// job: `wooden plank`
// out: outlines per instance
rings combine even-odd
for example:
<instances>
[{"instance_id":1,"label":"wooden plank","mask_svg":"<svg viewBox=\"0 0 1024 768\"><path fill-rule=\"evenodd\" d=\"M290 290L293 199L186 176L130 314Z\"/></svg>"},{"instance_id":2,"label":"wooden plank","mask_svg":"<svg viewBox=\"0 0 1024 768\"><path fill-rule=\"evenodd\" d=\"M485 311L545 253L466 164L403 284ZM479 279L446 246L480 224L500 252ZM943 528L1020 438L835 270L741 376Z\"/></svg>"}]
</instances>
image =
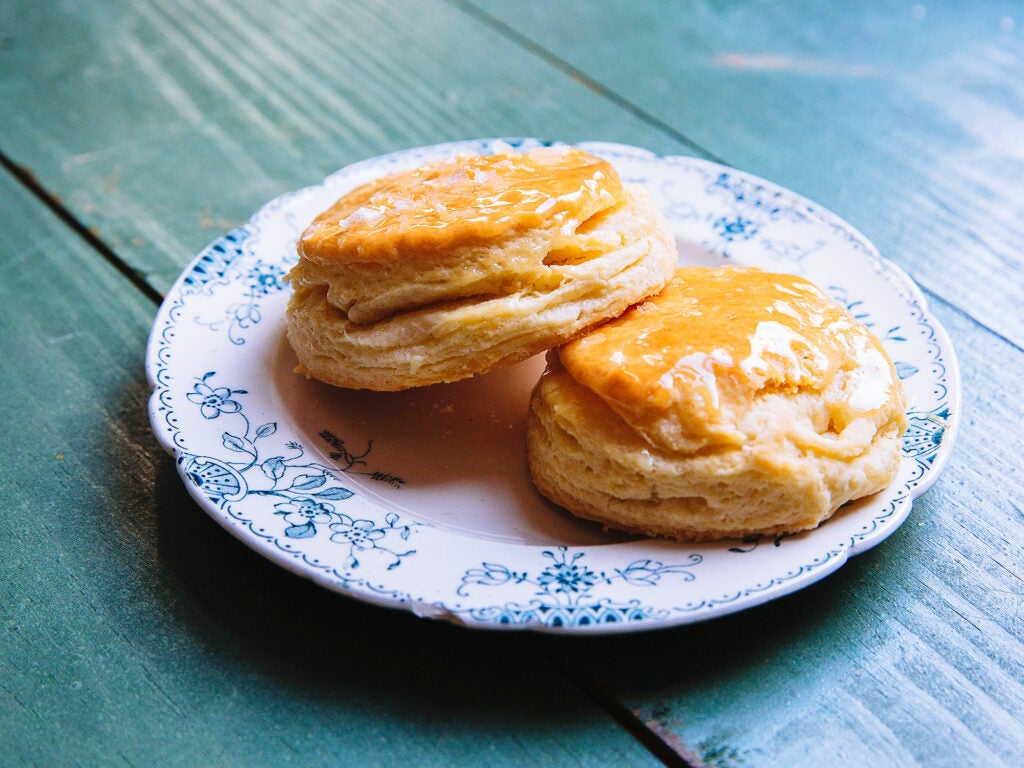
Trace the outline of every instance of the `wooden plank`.
<instances>
[{"instance_id":1,"label":"wooden plank","mask_svg":"<svg viewBox=\"0 0 1024 768\"><path fill-rule=\"evenodd\" d=\"M558 60L729 163L798 191L850 220L920 283L1019 345L1024 343L1024 208L1024 21L1018 3L930 3L876 2L851 8L822 0L767 5L760 3L701 4L672 10L656 0L621 3L560 2L556 12L543 0L510 4L496 0L467 0L464 5L482 21L529 40Z\"/></svg>"},{"instance_id":2,"label":"wooden plank","mask_svg":"<svg viewBox=\"0 0 1024 768\"><path fill-rule=\"evenodd\" d=\"M623 702L683 754L706 765L783 767L841 764L900 766L1023 765L1024 759L1024 511L1021 506L1019 381L1024 373L1024 355L949 306L934 303L940 320L959 341L968 404L957 448L937 485L916 502L909 521L886 542L854 559L819 584L778 602L706 624L643 636L584 642L569 640L553 644L552 652L580 671L595 670L612 698Z\"/></svg>"},{"instance_id":3,"label":"wooden plank","mask_svg":"<svg viewBox=\"0 0 1024 768\"><path fill-rule=\"evenodd\" d=\"M414 765L654 765L658 761L545 660L535 646L508 635L481 635L356 603L301 580L257 556L216 525L191 501L167 457L155 446L145 414L148 389L142 369L144 344L155 307L5 173L0 178L0 304L0 349L0 419L4 433L3 513L0 517L0 728L3 765Z\"/></svg>"},{"instance_id":4,"label":"wooden plank","mask_svg":"<svg viewBox=\"0 0 1024 768\"><path fill-rule=\"evenodd\" d=\"M344 164L406 147L472 137L536 135L572 141L598 138L642 144L663 151L679 151L681 145L468 15L438 0L413 4L395 0L345 5L197 0L61 4L14 0L0 6L0 26L7 38L0 50L0 102L19 107L0 111L0 149L24 168L163 292L188 260L212 239L248 218L258 207L281 193L315 183Z\"/></svg>"},{"instance_id":5,"label":"wooden plank","mask_svg":"<svg viewBox=\"0 0 1024 768\"><path fill-rule=\"evenodd\" d=\"M535 133L569 139L612 138L678 152L690 136L729 161L798 189L848 217L923 282L1018 343L1019 193L1012 183L1018 37L994 37L984 47L981 24L929 3L923 20L875 12L841 17L824 7L700 6L671 25L644 5L622 5L623 17L577 15L567 3L536 17L525 3L504 19L614 91L589 88L512 34L459 6L432 4L413 16L396 3L303 10L183 1L179 4L81 6L12 2L0 7L0 101L0 145L161 289L200 246L279 192L311 182L343 162L402 146L473 135ZM89 254L21 276L22 265L76 251L52 225L33 225L3 251L20 278L3 287L2 341L36 339L10 358L0 416L22 437L8 469L16 501L0 520L0 733L18 733L15 761L60 762L77 739L82 762L111 762L115 746L134 745L125 758L143 762L282 761L292 747L310 761L366 761L380 743L401 762L615 762L641 759L602 729L610 724L558 678L528 639L468 634L348 603L280 573L219 532L188 499L144 424L141 346L150 310ZM948 307L939 307L964 360L969 421L949 471L895 538L812 589L779 603L703 626L629 638L544 643L555 667L571 667L612 704L623 701L683 752L716 765L829 764L836 753L892 764L1020 761L1022 607L1017 412L1010 399L1022 372L1020 354ZM56 275L60 299L54 316L18 316ZM975 125L946 101L998 116ZM33 220L33 206L11 203L10 221ZM915 38L915 24L939 20L939 34ZM640 104L651 120L620 109L618 95ZM891 77L855 77L866 60ZM612 81L606 59L636 76ZM646 64L637 70L632 47L640 43ZM103 307L87 286L113 298ZM953 49L980 54L964 63Z\"/></svg>"}]
</instances>

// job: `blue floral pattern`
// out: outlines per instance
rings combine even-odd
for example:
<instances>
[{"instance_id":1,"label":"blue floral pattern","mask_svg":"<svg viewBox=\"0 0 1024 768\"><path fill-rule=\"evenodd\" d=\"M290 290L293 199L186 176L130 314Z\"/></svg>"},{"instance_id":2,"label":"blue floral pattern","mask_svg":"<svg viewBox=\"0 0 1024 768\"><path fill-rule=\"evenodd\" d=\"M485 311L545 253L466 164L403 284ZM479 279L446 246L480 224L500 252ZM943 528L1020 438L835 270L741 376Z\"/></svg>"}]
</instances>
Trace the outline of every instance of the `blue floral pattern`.
<instances>
[{"instance_id":1,"label":"blue floral pattern","mask_svg":"<svg viewBox=\"0 0 1024 768\"><path fill-rule=\"evenodd\" d=\"M296 441L285 442L286 453L262 457L258 444L277 433L277 423L268 422L254 428L244 413L239 397L248 394L247 390L211 385L215 372L208 372L196 379L186 399L199 407L203 419L214 420L223 416L234 417L240 428L222 433L221 444L228 453L228 458L182 454L180 460L186 477L212 501L220 505L243 500L248 496L281 499L273 504L274 512L284 524L282 534L289 539L310 539L322 534L348 551L342 562L347 570L359 568L361 557L370 554L385 562L390 571L416 551L403 545L412 535L413 525L401 522L399 515L389 512L381 525L369 519L355 517L337 509L336 504L352 498L355 492L341 484L341 474L366 465L363 455L351 459L341 472L315 461L306 460L304 447Z\"/></svg>"},{"instance_id":2,"label":"blue floral pattern","mask_svg":"<svg viewBox=\"0 0 1024 768\"><path fill-rule=\"evenodd\" d=\"M662 619L668 616L669 611L644 604L638 599L619 601L600 593L600 588L621 583L641 588L658 586L664 576L672 576L680 583L693 581L695 576L691 569L703 561L701 554L692 553L683 562L670 565L648 558L637 559L610 571L592 569L585 562L587 555L582 551L570 553L567 547L561 547L554 550L544 550L539 554L549 562L535 575L499 564L486 562L465 572L455 594L466 597L476 588L482 587L491 589L507 586L529 585L534 588L533 598L526 602L511 601L469 611L475 619L502 625L538 624L549 627L585 626Z\"/></svg>"},{"instance_id":3,"label":"blue floral pattern","mask_svg":"<svg viewBox=\"0 0 1024 768\"><path fill-rule=\"evenodd\" d=\"M942 406L930 411L912 411L908 413L909 425L903 437L903 454L926 466L930 466L939 454L952 415L948 406Z\"/></svg>"},{"instance_id":4,"label":"blue floral pattern","mask_svg":"<svg viewBox=\"0 0 1024 768\"><path fill-rule=\"evenodd\" d=\"M677 230L683 258L701 263L731 261L801 274L823 286L883 339L915 405L903 443L903 462L898 482L858 510L805 535L685 547L642 541L576 547L509 543L453 531L414 517L416 486L373 463L370 442L354 445L327 429L311 435L315 448L289 436L293 424L270 394L267 366L274 363L287 295L284 278L295 259L294 242L304 225L342 192L372 178L456 152L541 145L546 142L526 139L457 143L396 153L345 168L319 185L271 201L244 226L221 237L198 255L169 293L153 326L146 367L153 387L149 414L159 440L176 458L180 474L199 503L223 525L275 561L351 596L475 626L586 632L609 632L698 621L749 607L818 580L855 553L880 542L905 519L913 499L934 481L951 449L958 422L958 376L949 343L913 285L850 226L798 196L747 174L694 158L666 157L612 143L582 145L614 162L626 180L646 185ZM373 495L375 483L406 495L395 510Z\"/></svg>"},{"instance_id":5,"label":"blue floral pattern","mask_svg":"<svg viewBox=\"0 0 1024 768\"><path fill-rule=\"evenodd\" d=\"M745 218L741 216L733 216L729 217L721 217L714 222L714 229L724 241L730 243L739 239L748 240L755 236L758 232L759 228L753 220Z\"/></svg>"},{"instance_id":6,"label":"blue floral pattern","mask_svg":"<svg viewBox=\"0 0 1024 768\"><path fill-rule=\"evenodd\" d=\"M269 295L282 291L285 287L284 279L286 272L281 265L256 260L252 265L244 268L234 266L229 262L224 262L222 249L217 259L210 257L210 266L192 279L190 286L197 291L210 291L213 284L240 282L245 286L241 299L230 304L225 308L222 316L215 320L207 320L196 317L195 322L217 332L224 328L231 343L237 345L245 345L245 332L262 321L262 300Z\"/></svg>"},{"instance_id":7,"label":"blue floral pattern","mask_svg":"<svg viewBox=\"0 0 1024 768\"><path fill-rule=\"evenodd\" d=\"M232 399L232 394L246 394L245 390L237 390L233 392L226 387L212 388L205 382L212 373L197 381L194 390L186 395L187 399L191 402L199 405L202 416L207 419L216 418L223 413L235 413L241 410L241 404L236 400Z\"/></svg>"}]
</instances>

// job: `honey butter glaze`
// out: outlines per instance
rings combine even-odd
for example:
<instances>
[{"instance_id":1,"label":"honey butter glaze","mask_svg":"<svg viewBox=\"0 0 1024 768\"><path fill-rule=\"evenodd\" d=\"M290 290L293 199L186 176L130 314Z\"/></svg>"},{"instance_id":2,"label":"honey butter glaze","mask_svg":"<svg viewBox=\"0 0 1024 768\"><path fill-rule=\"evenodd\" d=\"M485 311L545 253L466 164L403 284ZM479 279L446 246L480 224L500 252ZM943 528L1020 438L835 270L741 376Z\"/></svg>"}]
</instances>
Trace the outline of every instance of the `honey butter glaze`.
<instances>
[{"instance_id":1,"label":"honey butter glaze","mask_svg":"<svg viewBox=\"0 0 1024 768\"><path fill-rule=\"evenodd\" d=\"M524 229L553 229L567 235L596 213L618 203L625 194L615 169L607 162L573 147L537 148L528 152L464 157L438 162L378 179L349 192L313 221L300 238L299 252L309 259L375 261L414 256L419 252L433 252L461 245L490 240Z\"/></svg>"},{"instance_id":2,"label":"honey butter glaze","mask_svg":"<svg viewBox=\"0 0 1024 768\"><path fill-rule=\"evenodd\" d=\"M902 419L902 391L891 362L873 333L810 282L799 277L742 267L702 268L680 268L664 291L587 335L560 348L559 357L569 375L601 397L621 418L655 445L674 451L734 446L756 439L765 418L787 418L785 410L770 417L745 418L758 402L779 394L784 407L804 393L814 398L812 436L804 448L827 452L831 443L819 435L838 434L857 421L875 422Z\"/></svg>"}]
</instances>

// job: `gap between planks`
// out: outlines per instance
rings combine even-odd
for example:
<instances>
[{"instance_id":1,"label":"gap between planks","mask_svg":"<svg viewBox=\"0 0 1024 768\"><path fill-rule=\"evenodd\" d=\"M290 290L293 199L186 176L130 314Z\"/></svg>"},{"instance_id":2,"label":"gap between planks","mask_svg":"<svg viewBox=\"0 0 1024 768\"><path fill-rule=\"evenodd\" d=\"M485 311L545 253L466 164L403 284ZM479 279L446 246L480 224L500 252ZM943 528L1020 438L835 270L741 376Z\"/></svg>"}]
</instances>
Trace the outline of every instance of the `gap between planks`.
<instances>
[{"instance_id":1,"label":"gap between planks","mask_svg":"<svg viewBox=\"0 0 1024 768\"><path fill-rule=\"evenodd\" d=\"M126 264L100 237L97 232L88 227L68 209L60 198L43 187L30 170L16 163L0 150L0 165L10 173L16 180L100 255L135 287L158 307L163 300L164 296L148 282L142 273Z\"/></svg>"},{"instance_id":2,"label":"gap between planks","mask_svg":"<svg viewBox=\"0 0 1024 768\"><path fill-rule=\"evenodd\" d=\"M491 15L468 0L446 0L449 4L490 28L524 50L536 56L594 92L605 98L628 113L640 119L690 149L695 153L704 158L720 164L727 165L725 160L633 102L589 76L568 62L499 19Z\"/></svg>"},{"instance_id":3,"label":"gap between planks","mask_svg":"<svg viewBox=\"0 0 1024 768\"><path fill-rule=\"evenodd\" d=\"M669 768L702 768L702 762L688 762L632 711L616 700L610 690L598 681L588 678L548 645L541 644L540 653L573 684L605 711L660 762ZM59 196L49 192L28 169L15 163L4 153L0 151L0 165L38 200L97 252L135 287L157 306L163 301L163 295L147 282L142 273L126 264L98 235L75 216L63 203Z\"/></svg>"},{"instance_id":4,"label":"gap between planks","mask_svg":"<svg viewBox=\"0 0 1024 768\"><path fill-rule=\"evenodd\" d=\"M645 721L616 698L613 692L599 680L588 676L556 649L550 639L536 638L539 653L555 669L562 673L565 678L574 684L587 696L610 715L614 720L667 768L707 768L697 755L681 744L675 747L664 739Z\"/></svg>"}]
</instances>

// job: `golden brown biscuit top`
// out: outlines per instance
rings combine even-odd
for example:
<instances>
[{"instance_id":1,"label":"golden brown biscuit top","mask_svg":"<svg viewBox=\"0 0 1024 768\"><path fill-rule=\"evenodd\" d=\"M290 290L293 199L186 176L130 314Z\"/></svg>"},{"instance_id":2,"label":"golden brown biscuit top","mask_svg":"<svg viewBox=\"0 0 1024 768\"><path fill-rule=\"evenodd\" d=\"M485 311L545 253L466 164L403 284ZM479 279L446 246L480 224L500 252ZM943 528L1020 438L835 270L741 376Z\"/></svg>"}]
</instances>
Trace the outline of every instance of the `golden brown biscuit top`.
<instances>
[{"instance_id":1,"label":"golden brown biscuit top","mask_svg":"<svg viewBox=\"0 0 1024 768\"><path fill-rule=\"evenodd\" d=\"M740 267L708 268L680 268L662 293L630 309L621 317L560 348L558 354L569 375L604 399L619 416L655 444L675 451L699 446L735 445L749 438L738 425L752 398L768 393L818 392L827 400L827 429L838 432L859 415L887 407L899 387L892 365L878 340L861 324L810 282L799 277Z\"/></svg>"},{"instance_id":2,"label":"golden brown biscuit top","mask_svg":"<svg viewBox=\"0 0 1024 768\"><path fill-rule=\"evenodd\" d=\"M349 259L372 261L412 255L419 251L434 251L472 242L487 241L514 231L530 228L558 228L569 234L585 220L623 199L624 193L618 174L608 162L574 148L542 148L525 153L464 157L438 162L378 179L349 192L314 220L300 239L299 252L306 257L323 261Z\"/></svg>"}]
</instances>

